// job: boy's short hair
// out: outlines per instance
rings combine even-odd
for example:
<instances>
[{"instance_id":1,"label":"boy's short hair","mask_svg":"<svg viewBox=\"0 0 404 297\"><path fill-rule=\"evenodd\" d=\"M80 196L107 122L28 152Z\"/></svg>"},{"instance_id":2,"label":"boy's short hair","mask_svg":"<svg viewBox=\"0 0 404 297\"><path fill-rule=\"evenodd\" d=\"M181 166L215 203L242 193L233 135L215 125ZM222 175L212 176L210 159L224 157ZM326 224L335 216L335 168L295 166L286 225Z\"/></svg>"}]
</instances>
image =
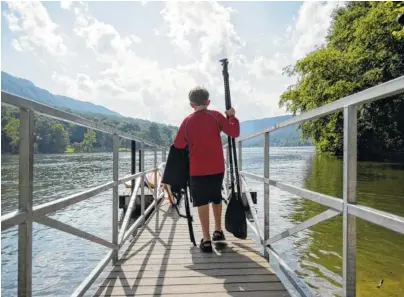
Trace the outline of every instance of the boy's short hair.
<instances>
[{"instance_id":1,"label":"boy's short hair","mask_svg":"<svg viewBox=\"0 0 404 297\"><path fill-rule=\"evenodd\" d=\"M189 95L189 99L190 103L194 104L197 106L205 105L205 103L208 99L209 101L209 93L205 88L198 86L190 90Z\"/></svg>"}]
</instances>

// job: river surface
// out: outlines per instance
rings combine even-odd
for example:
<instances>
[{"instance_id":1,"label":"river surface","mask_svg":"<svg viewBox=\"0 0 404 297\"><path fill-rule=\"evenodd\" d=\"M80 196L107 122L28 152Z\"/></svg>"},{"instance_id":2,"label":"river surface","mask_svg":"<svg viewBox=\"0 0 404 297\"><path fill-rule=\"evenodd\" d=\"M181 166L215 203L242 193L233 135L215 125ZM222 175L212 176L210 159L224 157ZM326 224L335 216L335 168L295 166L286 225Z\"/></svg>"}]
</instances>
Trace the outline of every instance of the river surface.
<instances>
[{"instance_id":1,"label":"river surface","mask_svg":"<svg viewBox=\"0 0 404 297\"><path fill-rule=\"evenodd\" d=\"M80 238L34 223L33 230L33 296L69 296L109 250ZM341 296L342 264L342 220L339 216L275 243L274 247L286 262L310 287L315 296ZM357 296L404 297L404 236L359 219L357 225ZM112 180L112 153L97 153L96 154L34 155L34 205L56 200ZM336 197L342 197L342 160L316 155L312 147L293 148L271 148L270 167L272 179ZM357 195L359 204L404 216L404 165L381 163L360 163L358 165L358 180ZM112 190L54 213L51 217L111 241L111 210ZM271 187L270 196L270 233L274 235L327 209L323 206ZM17 227L2 232L2 296L17 296ZM18 156L2 156L1 196L2 215L16 209L18 204ZM263 148L243 148L243 170L263 176ZM123 176L130 171L130 153L120 153L119 176ZM258 191L258 205L261 222L263 217L262 204L263 185L248 180L249 187ZM145 168L152 168L152 153L146 155ZM382 278L384 282L381 288L376 288Z\"/></svg>"}]
</instances>

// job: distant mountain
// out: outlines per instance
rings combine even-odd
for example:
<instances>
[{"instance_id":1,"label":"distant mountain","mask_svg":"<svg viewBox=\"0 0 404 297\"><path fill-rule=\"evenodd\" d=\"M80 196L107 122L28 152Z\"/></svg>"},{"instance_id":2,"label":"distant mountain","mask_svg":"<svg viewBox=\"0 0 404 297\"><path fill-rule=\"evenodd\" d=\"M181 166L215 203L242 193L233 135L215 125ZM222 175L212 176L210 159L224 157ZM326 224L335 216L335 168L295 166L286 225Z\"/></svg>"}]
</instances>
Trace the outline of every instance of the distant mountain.
<instances>
[{"instance_id":1,"label":"distant mountain","mask_svg":"<svg viewBox=\"0 0 404 297\"><path fill-rule=\"evenodd\" d=\"M142 131L148 130L152 122L145 120L131 118L122 116L118 113L110 110L102 106L87 102L78 100L64 96L54 95L49 92L34 85L31 81L13 76L5 72L1 72L1 89L8 92L33 100L38 102L56 107L64 110L69 109L74 112L83 115L88 114L91 119L99 116L108 117L98 120L106 121L105 124L109 124L126 132L138 131L139 134ZM293 125L276 131L271 133L270 142L271 146L287 146L310 145L312 141L306 141L302 142L300 139L301 132L297 129L297 125ZM266 128L292 117L291 115L266 118L241 122L241 127L240 135L243 136ZM169 141L177 128L170 125L157 124L162 134L165 141ZM263 146L264 142L264 137L260 136L243 142L245 146ZM158 142L157 139L152 139Z\"/></svg>"},{"instance_id":2,"label":"distant mountain","mask_svg":"<svg viewBox=\"0 0 404 297\"><path fill-rule=\"evenodd\" d=\"M2 71L1 76L1 90L41 103L52 106L59 109L68 111L103 125L115 128L123 132L129 133L140 138L144 138L157 144L167 146L171 144L172 135L176 132L177 128L173 126L129 117L125 117L102 106L78 100L64 96L55 95L34 85L31 81L15 77ZM84 150L103 151L112 151L112 138L105 134L97 131L95 135L94 145L91 149L84 140L87 129L61 121L56 121L59 125L55 125L55 120L42 116L38 116L38 121L35 126L36 140L35 139L36 152L41 153L51 153L55 152L47 148L51 146L55 148L57 153L70 152L80 152ZM2 127L1 131L2 143L1 153L17 153L19 147L18 126L19 128L18 117L19 110L2 106L1 119ZM122 140L121 145L121 149L127 149L131 147L130 141ZM48 143L51 139L56 139L60 140L58 145Z\"/></svg>"},{"instance_id":3,"label":"distant mountain","mask_svg":"<svg viewBox=\"0 0 404 297\"><path fill-rule=\"evenodd\" d=\"M48 105L63 109L69 109L73 111L78 111L82 113L88 113L104 115L114 115L119 116L121 115L102 106L87 102L74 99L69 97L51 94L49 91L42 89L34 85L31 81L24 79L15 77L3 71L1 73L1 89L7 92Z\"/></svg>"},{"instance_id":4,"label":"distant mountain","mask_svg":"<svg viewBox=\"0 0 404 297\"><path fill-rule=\"evenodd\" d=\"M311 145L311 140L307 140L303 141L300 141L301 133L298 129L298 125L293 125L275 131L270 134L270 146L292 146L307 145ZM245 136L252 133L257 132L261 130L291 118L291 115L286 115L284 116L272 117L260 119L241 122L240 127L240 136ZM244 142L244 146L264 146L264 137L263 135L248 140Z\"/></svg>"}]
</instances>

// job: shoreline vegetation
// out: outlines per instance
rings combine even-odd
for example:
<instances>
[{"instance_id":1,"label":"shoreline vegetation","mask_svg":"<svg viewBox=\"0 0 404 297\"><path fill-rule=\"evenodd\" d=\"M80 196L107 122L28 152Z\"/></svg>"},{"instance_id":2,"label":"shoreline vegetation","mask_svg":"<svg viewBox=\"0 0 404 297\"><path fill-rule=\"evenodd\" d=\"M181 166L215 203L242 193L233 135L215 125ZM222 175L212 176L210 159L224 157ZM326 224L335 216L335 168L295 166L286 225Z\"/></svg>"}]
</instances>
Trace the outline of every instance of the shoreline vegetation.
<instances>
[{"instance_id":1,"label":"shoreline vegetation","mask_svg":"<svg viewBox=\"0 0 404 297\"><path fill-rule=\"evenodd\" d=\"M107 134L89 129L76 125L56 120L40 115L35 114L34 125L34 152L37 154L48 154L106 152L112 152L112 136ZM173 137L177 131L177 127L151 122L139 125L136 119L96 114L85 114L79 113L79 115L106 126L115 127L122 131L151 141L159 145L169 147L172 143ZM2 141L1 154L18 154L19 150L19 109L17 108L3 106L1 113L2 129L1 133ZM304 141L300 140L300 132L296 133L284 134L271 138L271 146L282 147L289 147L311 145L311 141ZM125 139L121 139L120 148L121 152L126 152L131 150L131 142ZM251 144L247 143L243 147L259 147L263 145L260 141ZM222 143L227 142L227 138L222 135ZM138 145L136 150L140 149L140 145Z\"/></svg>"},{"instance_id":2,"label":"shoreline vegetation","mask_svg":"<svg viewBox=\"0 0 404 297\"><path fill-rule=\"evenodd\" d=\"M388 1L378 2L364 1L362 2L349 2L333 12L331 25L323 44L292 65L284 68L284 73L297 79L296 83L288 87L286 91L281 95L279 105L295 115L324 105L350 95L381 84L404 75L404 27L395 20L399 13L404 13L404 1ZM372 102L358 106L358 135L357 139L358 153L358 160L369 161L381 161L395 159L404 163L404 94L398 94L385 99ZM343 112L341 111L303 123L300 127L303 138L311 138L314 144L319 152L337 156L343 156Z\"/></svg>"}]
</instances>

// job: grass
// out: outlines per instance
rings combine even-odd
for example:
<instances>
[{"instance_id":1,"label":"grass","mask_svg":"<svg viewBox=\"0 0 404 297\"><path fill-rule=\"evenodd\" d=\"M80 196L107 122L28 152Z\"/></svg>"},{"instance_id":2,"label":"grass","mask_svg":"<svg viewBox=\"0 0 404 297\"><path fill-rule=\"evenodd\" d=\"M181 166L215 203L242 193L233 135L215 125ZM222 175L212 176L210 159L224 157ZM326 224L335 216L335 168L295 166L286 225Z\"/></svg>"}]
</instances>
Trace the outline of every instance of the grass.
<instances>
[{"instance_id":1,"label":"grass","mask_svg":"<svg viewBox=\"0 0 404 297\"><path fill-rule=\"evenodd\" d=\"M65 153L74 153L75 151L73 147L69 145L66 147Z\"/></svg>"}]
</instances>

